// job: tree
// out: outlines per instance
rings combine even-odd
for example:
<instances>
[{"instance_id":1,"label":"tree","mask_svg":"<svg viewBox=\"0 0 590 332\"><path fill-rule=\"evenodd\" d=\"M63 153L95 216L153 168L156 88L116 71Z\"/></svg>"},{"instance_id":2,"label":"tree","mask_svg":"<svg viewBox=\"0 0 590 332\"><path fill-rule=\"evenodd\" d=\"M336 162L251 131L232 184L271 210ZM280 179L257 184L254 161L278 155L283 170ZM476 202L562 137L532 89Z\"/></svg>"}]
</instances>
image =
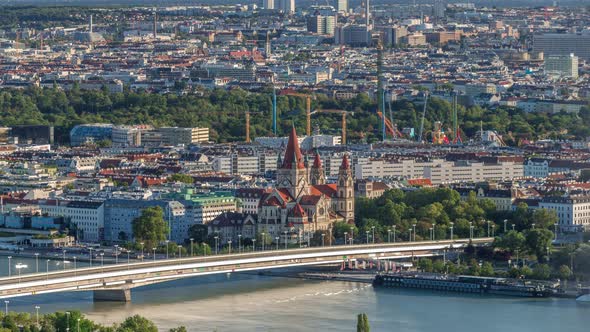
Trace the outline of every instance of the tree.
<instances>
[{"instance_id":1,"label":"tree","mask_svg":"<svg viewBox=\"0 0 590 332\"><path fill-rule=\"evenodd\" d=\"M188 232L189 238L193 239L195 243L199 243L207 241L208 235L208 229L207 225L201 224L195 224L191 226L190 225Z\"/></svg>"},{"instance_id":2,"label":"tree","mask_svg":"<svg viewBox=\"0 0 590 332\"><path fill-rule=\"evenodd\" d=\"M534 229L526 232L526 245L529 253L536 255L540 261L545 261L547 257L547 252L550 247L551 249L551 244L553 237L553 233L546 229Z\"/></svg>"},{"instance_id":3,"label":"tree","mask_svg":"<svg viewBox=\"0 0 590 332\"><path fill-rule=\"evenodd\" d=\"M572 272L570 268L566 265L561 265L558 270L558 275L561 280L569 280L572 276Z\"/></svg>"},{"instance_id":4,"label":"tree","mask_svg":"<svg viewBox=\"0 0 590 332\"><path fill-rule=\"evenodd\" d=\"M179 182L187 184L193 184L194 182L194 178L187 174L178 173L171 175L168 179L169 182Z\"/></svg>"},{"instance_id":5,"label":"tree","mask_svg":"<svg viewBox=\"0 0 590 332\"><path fill-rule=\"evenodd\" d=\"M490 277L494 276L495 274L494 268L490 262L484 262L482 265L480 272L480 274L481 276Z\"/></svg>"},{"instance_id":6,"label":"tree","mask_svg":"<svg viewBox=\"0 0 590 332\"><path fill-rule=\"evenodd\" d=\"M533 272L533 276L535 279L542 280L546 280L550 278L551 274L551 270L548 264L537 264L534 269Z\"/></svg>"},{"instance_id":7,"label":"tree","mask_svg":"<svg viewBox=\"0 0 590 332\"><path fill-rule=\"evenodd\" d=\"M181 326L177 328L173 328L168 331L170 332L187 332L186 328L183 326Z\"/></svg>"},{"instance_id":8,"label":"tree","mask_svg":"<svg viewBox=\"0 0 590 332\"><path fill-rule=\"evenodd\" d=\"M363 313L357 316L357 332L370 332L370 327L367 314Z\"/></svg>"},{"instance_id":9,"label":"tree","mask_svg":"<svg viewBox=\"0 0 590 332\"><path fill-rule=\"evenodd\" d=\"M419 269L423 272L432 272L433 270L433 263L431 259L427 258L420 258L417 265L418 269Z\"/></svg>"},{"instance_id":10,"label":"tree","mask_svg":"<svg viewBox=\"0 0 590 332\"><path fill-rule=\"evenodd\" d=\"M494 244L495 247L504 249L509 251L514 254L516 251L522 251L525 245L526 241L525 236L521 233L516 231L510 230L501 238L496 238Z\"/></svg>"},{"instance_id":11,"label":"tree","mask_svg":"<svg viewBox=\"0 0 590 332\"><path fill-rule=\"evenodd\" d=\"M146 248L154 247L166 239L166 235L168 232L168 227L163 218L163 211L161 207L158 206L154 207L149 207L143 210L141 216L133 220L132 225L133 232L136 242L144 242Z\"/></svg>"},{"instance_id":12,"label":"tree","mask_svg":"<svg viewBox=\"0 0 590 332\"><path fill-rule=\"evenodd\" d=\"M158 332L158 330L154 323L145 318L138 315L136 315L127 318L117 329L116 332Z\"/></svg>"}]
</instances>

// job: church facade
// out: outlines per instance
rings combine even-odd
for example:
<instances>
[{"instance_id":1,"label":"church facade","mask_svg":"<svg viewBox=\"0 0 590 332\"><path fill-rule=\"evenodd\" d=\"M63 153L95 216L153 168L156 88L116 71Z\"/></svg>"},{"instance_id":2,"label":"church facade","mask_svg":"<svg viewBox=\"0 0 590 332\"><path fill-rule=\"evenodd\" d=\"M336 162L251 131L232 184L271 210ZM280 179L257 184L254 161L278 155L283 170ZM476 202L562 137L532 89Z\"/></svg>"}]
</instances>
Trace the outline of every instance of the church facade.
<instances>
[{"instance_id":1,"label":"church facade","mask_svg":"<svg viewBox=\"0 0 590 332\"><path fill-rule=\"evenodd\" d=\"M350 164L347 154L343 158L336 183L327 184L319 155L316 154L311 165L306 161L300 149L295 129L292 128L284 156L277 171L276 186L268 193L264 195L260 201L257 217L257 233L265 233L271 236L273 240L280 239L281 243L288 241L293 244L302 241L316 231L325 231L327 236L330 232L334 223L340 221L354 224L354 182Z\"/></svg>"}]
</instances>

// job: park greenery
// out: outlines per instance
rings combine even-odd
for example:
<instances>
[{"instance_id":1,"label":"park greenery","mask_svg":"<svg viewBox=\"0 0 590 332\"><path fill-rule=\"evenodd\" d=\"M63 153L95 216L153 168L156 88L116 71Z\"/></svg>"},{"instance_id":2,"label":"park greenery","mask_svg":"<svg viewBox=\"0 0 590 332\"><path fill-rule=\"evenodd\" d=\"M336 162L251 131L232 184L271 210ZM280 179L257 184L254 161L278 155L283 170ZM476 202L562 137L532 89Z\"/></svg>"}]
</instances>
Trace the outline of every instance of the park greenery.
<instances>
[{"instance_id":1,"label":"park greenery","mask_svg":"<svg viewBox=\"0 0 590 332\"><path fill-rule=\"evenodd\" d=\"M79 311L70 311L68 312L58 312L50 314L38 315L34 314L9 312L8 314L0 313L1 324L0 325L0 332L46 332L69 331L92 332L157 332L159 331L155 324L149 320L138 315L129 317L119 324L114 324L111 326L105 326L92 321L88 319ZM168 330L171 332L186 332L186 327L179 327Z\"/></svg>"},{"instance_id":2,"label":"park greenery","mask_svg":"<svg viewBox=\"0 0 590 332\"><path fill-rule=\"evenodd\" d=\"M64 143L69 141L69 130L75 125L89 123L140 124L163 126L211 127L211 140L219 142L241 141L245 140L245 112L251 112L251 137L271 135L272 90L268 89L257 92L248 92L237 88L230 90L219 89L199 91L187 94L156 94L143 91L132 91L126 88L123 93L111 93L105 88L101 90L82 90L75 84L69 92L58 88L30 88L19 90L3 90L0 94L0 120L5 126L24 125L55 125L56 141ZM505 142L516 146L522 139L575 137L582 138L590 136L590 108L583 108L579 114L565 113L546 114L542 113L527 113L521 110L505 108L487 109L476 106L466 108L462 106L458 107L459 123L464 138L474 138L481 126L484 130L493 129L505 135ZM338 100L318 93L312 103L312 109L343 109L351 112L347 118L348 136L351 141L366 140L370 142L379 140L381 122L376 114L377 103L366 94L362 93L349 100ZM277 98L278 124L278 135L286 135L293 124L300 133L305 131L305 99L297 96L278 96ZM402 100L391 103L392 118L399 128L410 127L419 128L423 106L416 102ZM427 140L435 121L442 121L445 129L451 122L451 104L441 99L431 98L426 111L425 130ZM340 118L339 114L317 113L312 118L313 125L319 127L324 133L340 135Z\"/></svg>"},{"instance_id":3,"label":"park greenery","mask_svg":"<svg viewBox=\"0 0 590 332\"><path fill-rule=\"evenodd\" d=\"M163 217L164 213L162 208L158 206L154 207L148 207L143 210L141 215L133 220L132 227L133 232L136 242L143 242L146 248L151 248L159 244L166 239L166 236L168 232L168 226L165 222Z\"/></svg>"}]
</instances>

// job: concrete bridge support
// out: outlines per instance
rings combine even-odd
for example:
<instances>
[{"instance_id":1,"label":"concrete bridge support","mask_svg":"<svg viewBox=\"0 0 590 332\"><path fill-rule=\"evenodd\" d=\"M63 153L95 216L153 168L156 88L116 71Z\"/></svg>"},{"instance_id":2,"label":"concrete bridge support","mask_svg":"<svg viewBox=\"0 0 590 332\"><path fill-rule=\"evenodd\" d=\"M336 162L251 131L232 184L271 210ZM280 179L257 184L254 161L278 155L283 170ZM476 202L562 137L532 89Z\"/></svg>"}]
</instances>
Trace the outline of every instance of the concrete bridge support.
<instances>
[{"instance_id":1,"label":"concrete bridge support","mask_svg":"<svg viewBox=\"0 0 590 332\"><path fill-rule=\"evenodd\" d=\"M125 289L111 289L93 290L93 298L94 302L102 302L106 301L115 302L131 302L131 292L129 288Z\"/></svg>"}]
</instances>

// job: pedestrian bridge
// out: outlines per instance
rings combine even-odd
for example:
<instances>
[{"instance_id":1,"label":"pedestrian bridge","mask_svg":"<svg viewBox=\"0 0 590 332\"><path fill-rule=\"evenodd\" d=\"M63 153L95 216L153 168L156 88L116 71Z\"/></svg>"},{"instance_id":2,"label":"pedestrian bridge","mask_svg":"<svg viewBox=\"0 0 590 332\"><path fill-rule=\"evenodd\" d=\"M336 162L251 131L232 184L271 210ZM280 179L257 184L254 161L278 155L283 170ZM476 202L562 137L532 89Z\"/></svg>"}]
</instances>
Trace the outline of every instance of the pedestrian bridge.
<instances>
[{"instance_id":1,"label":"pedestrian bridge","mask_svg":"<svg viewBox=\"0 0 590 332\"><path fill-rule=\"evenodd\" d=\"M493 243L493 238L478 238L473 240L465 239L416 242L404 242L358 245L347 245L264 251L158 260L74 269L0 278L0 299L60 292L94 290L94 301L131 301L130 288L177 279L212 274L302 266L340 263L352 259L394 259L398 257L466 247L470 242L477 246Z\"/></svg>"}]
</instances>

